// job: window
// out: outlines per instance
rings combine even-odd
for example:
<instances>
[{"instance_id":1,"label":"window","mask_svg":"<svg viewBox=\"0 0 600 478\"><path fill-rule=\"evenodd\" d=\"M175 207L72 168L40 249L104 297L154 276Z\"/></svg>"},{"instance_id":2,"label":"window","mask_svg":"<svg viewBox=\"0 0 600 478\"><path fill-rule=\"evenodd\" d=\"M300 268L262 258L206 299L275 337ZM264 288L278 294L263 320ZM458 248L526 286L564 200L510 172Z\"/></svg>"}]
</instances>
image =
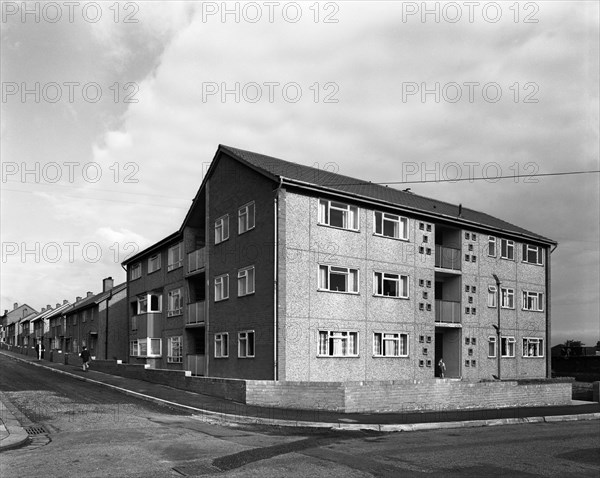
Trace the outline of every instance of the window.
<instances>
[{"instance_id":1,"label":"window","mask_svg":"<svg viewBox=\"0 0 600 478\"><path fill-rule=\"evenodd\" d=\"M157 255L151 256L148 260L148 274L149 274L158 270L161 268L161 258L160 254L155 254Z\"/></svg>"},{"instance_id":2,"label":"window","mask_svg":"<svg viewBox=\"0 0 600 478\"><path fill-rule=\"evenodd\" d=\"M183 262L183 245L184 244L180 243L168 249L168 266L167 270L169 271L173 270L182 266Z\"/></svg>"},{"instance_id":3,"label":"window","mask_svg":"<svg viewBox=\"0 0 600 478\"><path fill-rule=\"evenodd\" d=\"M238 234L242 234L255 227L255 204L256 203L252 202L239 208L238 213Z\"/></svg>"},{"instance_id":4,"label":"window","mask_svg":"<svg viewBox=\"0 0 600 478\"><path fill-rule=\"evenodd\" d=\"M255 293L255 279L254 266L253 266L238 270L238 295L239 297Z\"/></svg>"},{"instance_id":5,"label":"window","mask_svg":"<svg viewBox=\"0 0 600 478\"><path fill-rule=\"evenodd\" d=\"M492 257L496 257L496 237L492 236L488 236L488 256Z\"/></svg>"},{"instance_id":6,"label":"window","mask_svg":"<svg viewBox=\"0 0 600 478\"><path fill-rule=\"evenodd\" d=\"M319 224L351 230L359 230L358 219L358 209L356 206L352 206L342 203L321 199L319 202Z\"/></svg>"},{"instance_id":7,"label":"window","mask_svg":"<svg viewBox=\"0 0 600 478\"><path fill-rule=\"evenodd\" d=\"M129 354L131 356L138 356L139 354L139 352L138 341L136 340L132 341L130 341Z\"/></svg>"},{"instance_id":8,"label":"window","mask_svg":"<svg viewBox=\"0 0 600 478\"><path fill-rule=\"evenodd\" d=\"M514 241L505 239L500 239L501 245L501 258L510 260L514 260Z\"/></svg>"},{"instance_id":9,"label":"window","mask_svg":"<svg viewBox=\"0 0 600 478\"><path fill-rule=\"evenodd\" d=\"M471 238L474 241L478 240L477 239L477 235L474 233L472 233Z\"/></svg>"},{"instance_id":10,"label":"window","mask_svg":"<svg viewBox=\"0 0 600 478\"><path fill-rule=\"evenodd\" d=\"M375 234L386 237L408 240L408 218L391 214L374 211L375 230ZM427 242L426 239L426 235L423 242Z\"/></svg>"},{"instance_id":11,"label":"window","mask_svg":"<svg viewBox=\"0 0 600 478\"><path fill-rule=\"evenodd\" d=\"M254 339L254 331L246 331L238 333L238 358L251 358L255 356Z\"/></svg>"},{"instance_id":12,"label":"window","mask_svg":"<svg viewBox=\"0 0 600 478\"><path fill-rule=\"evenodd\" d=\"M168 292L168 305L167 316L169 317L182 314L183 303L183 299L182 292L180 288Z\"/></svg>"},{"instance_id":13,"label":"window","mask_svg":"<svg viewBox=\"0 0 600 478\"><path fill-rule=\"evenodd\" d=\"M374 272L374 295L379 296L408 298L408 276L396 274L392 274L379 272Z\"/></svg>"},{"instance_id":14,"label":"window","mask_svg":"<svg viewBox=\"0 0 600 478\"><path fill-rule=\"evenodd\" d=\"M162 354L162 340L159 338L145 338L131 341L130 342L130 356L149 357L160 357Z\"/></svg>"},{"instance_id":15,"label":"window","mask_svg":"<svg viewBox=\"0 0 600 478\"><path fill-rule=\"evenodd\" d=\"M228 274L215 277L215 302L223 300L228 299L229 295L229 285Z\"/></svg>"},{"instance_id":16,"label":"window","mask_svg":"<svg viewBox=\"0 0 600 478\"><path fill-rule=\"evenodd\" d=\"M318 356L335 356L339 357L348 356L358 356L358 332L353 332L323 331L319 331L319 341Z\"/></svg>"},{"instance_id":17,"label":"window","mask_svg":"<svg viewBox=\"0 0 600 478\"><path fill-rule=\"evenodd\" d=\"M172 363L182 363L182 336L177 336L173 337L168 337L168 351L167 362Z\"/></svg>"},{"instance_id":18,"label":"window","mask_svg":"<svg viewBox=\"0 0 600 478\"><path fill-rule=\"evenodd\" d=\"M470 287L469 285L465 285L465 292L469 293L470 291Z\"/></svg>"},{"instance_id":19,"label":"window","mask_svg":"<svg viewBox=\"0 0 600 478\"><path fill-rule=\"evenodd\" d=\"M154 313L158 313L162 311L162 294L155 292L151 292L146 294L138 296L137 299L137 314Z\"/></svg>"},{"instance_id":20,"label":"window","mask_svg":"<svg viewBox=\"0 0 600 478\"><path fill-rule=\"evenodd\" d=\"M497 306L496 301L497 294L497 290L496 286L491 285L489 286L488 287L488 298L487 302L489 307L495 308Z\"/></svg>"},{"instance_id":21,"label":"window","mask_svg":"<svg viewBox=\"0 0 600 478\"><path fill-rule=\"evenodd\" d=\"M140 278L141 276L141 263L138 263L131 265L129 269L130 280L134 280Z\"/></svg>"},{"instance_id":22,"label":"window","mask_svg":"<svg viewBox=\"0 0 600 478\"><path fill-rule=\"evenodd\" d=\"M474 249L473 244L469 244L468 247L468 251L473 251Z\"/></svg>"},{"instance_id":23,"label":"window","mask_svg":"<svg viewBox=\"0 0 600 478\"><path fill-rule=\"evenodd\" d=\"M464 235L466 240L469 240L470 239L470 235L469 232L465 232L465 234Z\"/></svg>"},{"instance_id":24,"label":"window","mask_svg":"<svg viewBox=\"0 0 600 478\"><path fill-rule=\"evenodd\" d=\"M523 357L544 357L544 350L543 343L544 345L544 340L540 338L523 338Z\"/></svg>"},{"instance_id":25,"label":"window","mask_svg":"<svg viewBox=\"0 0 600 478\"><path fill-rule=\"evenodd\" d=\"M408 334L402 333L374 333L373 344L373 354L377 357L408 357Z\"/></svg>"},{"instance_id":26,"label":"window","mask_svg":"<svg viewBox=\"0 0 600 478\"><path fill-rule=\"evenodd\" d=\"M138 328L137 319L137 315L135 315L131 317L131 329L132 331L136 331Z\"/></svg>"},{"instance_id":27,"label":"window","mask_svg":"<svg viewBox=\"0 0 600 478\"><path fill-rule=\"evenodd\" d=\"M224 358L228 357L228 333L216 333L214 339L215 349L214 353L216 358Z\"/></svg>"},{"instance_id":28,"label":"window","mask_svg":"<svg viewBox=\"0 0 600 478\"><path fill-rule=\"evenodd\" d=\"M229 237L229 215L225 215L215 220L215 244L218 244L228 239Z\"/></svg>"},{"instance_id":29,"label":"window","mask_svg":"<svg viewBox=\"0 0 600 478\"><path fill-rule=\"evenodd\" d=\"M514 337L501 337L501 353L502 357L515 357L515 343L516 342Z\"/></svg>"},{"instance_id":30,"label":"window","mask_svg":"<svg viewBox=\"0 0 600 478\"><path fill-rule=\"evenodd\" d=\"M495 358L497 353L496 347L497 345L497 341L496 337L492 336L488 336L488 357L491 358Z\"/></svg>"},{"instance_id":31,"label":"window","mask_svg":"<svg viewBox=\"0 0 600 478\"><path fill-rule=\"evenodd\" d=\"M523 291L522 296L522 310L539 311L543 311L543 293L539 292Z\"/></svg>"},{"instance_id":32,"label":"window","mask_svg":"<svg viewBox=\"0 0 600 478\"><path fill-rule=\"evenodd\" d=\"M514 289L510 288L501 288L501 307L503 308L514 309Z\"/></svg>"},{"instance_id":33,"label":"window","mask_svg":"<svg viewBox=\"0 0 600 478\"><path fill-rule=\"evenodd\" d=\"M527 244L523 244L523 262L540 265L544 264L543 263L543 249L538 246L534 246Z\"/></svg>"},{"instance_id":34,"label":"window","mask_svg":"<svg viewBox=\"0 0 600 478\"><path fill-rule=\"evenodd\" d=\"M358 293L358 270L343 267L329 266L319 266L319 290L323 290L337 292Z\"/></svg>"}]
</instances>

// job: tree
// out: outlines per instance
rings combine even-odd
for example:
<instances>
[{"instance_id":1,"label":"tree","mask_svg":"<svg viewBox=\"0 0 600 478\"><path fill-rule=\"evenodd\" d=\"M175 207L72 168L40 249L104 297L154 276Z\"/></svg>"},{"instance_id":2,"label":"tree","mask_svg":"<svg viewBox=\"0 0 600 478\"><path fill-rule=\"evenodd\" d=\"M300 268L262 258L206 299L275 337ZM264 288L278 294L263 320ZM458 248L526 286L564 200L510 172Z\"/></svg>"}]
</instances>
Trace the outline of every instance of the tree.
<instances>
[{"instance_id":1,"label":"tree","mask_svg":"<svg viewBox=\"0 0 600 478\"><path fill-rule=\"evenodd\" d=\"M566 340L564 344L565 347L576 348L582 347L584 345L581 341L577 340Z\"/></svg>"}]
</instances>

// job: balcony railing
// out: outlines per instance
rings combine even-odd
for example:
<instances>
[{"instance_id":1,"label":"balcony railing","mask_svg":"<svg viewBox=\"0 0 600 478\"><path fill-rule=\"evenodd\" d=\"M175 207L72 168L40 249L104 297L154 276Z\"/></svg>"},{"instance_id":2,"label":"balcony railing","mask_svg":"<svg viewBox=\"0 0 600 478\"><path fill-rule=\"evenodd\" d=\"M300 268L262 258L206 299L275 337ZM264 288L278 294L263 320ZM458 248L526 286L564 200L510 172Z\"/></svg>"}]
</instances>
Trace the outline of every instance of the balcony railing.
<instances>
[{"instance_id":1,"label":"balcony railing","mask_svg":"<svg viewBox=\"0 0 600 478\"><path fill-rule=\"evenodd\" d=\"M461 323L461 303L457 301L439 300L435 300L435 322L452 323Z\"/></svg>"},{"instance_id":2,"label":"balcony railing","mask_svg":"<svg viewBox=\"0 0 600 478\"><path fill-rule=\"evenodd\" d=\"M188 254L188 266L187 273L190 274L198 271L205 268L206 262L206 248L202 248Z\"/></svg>"},{"instance_id":3,"label":"balcony railing","mask_svg":"<svg viewBox=\"0 0 600 478\"><path fill-rule=\"evenodd\" d=\"M461 270L461 253L460 249L453 248L440 245L435 245L435 267L436 267L454 270Z\"/></svg>"},{"instance_id":4,"label":"balcony railing","mask_svg":"<svg viewBox=\"0 0 600 478\"><path fill-rule=\"evenodd\" d=\"M188 304L188 312L187 317L186 324L191 325L201 325L205 323L205 301L200 301L194 303Z\"/></svg>"}]
</instances>

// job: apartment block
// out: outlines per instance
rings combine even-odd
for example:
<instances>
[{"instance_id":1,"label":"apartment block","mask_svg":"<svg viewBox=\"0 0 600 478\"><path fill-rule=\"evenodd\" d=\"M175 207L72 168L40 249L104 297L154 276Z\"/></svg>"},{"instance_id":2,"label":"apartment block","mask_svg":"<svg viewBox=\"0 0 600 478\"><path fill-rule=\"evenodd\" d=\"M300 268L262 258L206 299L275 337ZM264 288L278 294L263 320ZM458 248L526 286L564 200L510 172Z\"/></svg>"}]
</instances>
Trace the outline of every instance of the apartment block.
<instances>
[{"instance_id":1,"label":"apartment block","mask_svg":"<svg viewBox=\"0 0 600 478\"><path fill-rule=\"evenodd\" d=\"M549 375L550 297L550 255L557 242L481 212L323 170L221 145L179 230L127 260L129 361L146 363L153 367L191 370L195 375L265 380L298 381L382 381L441 377L458 379L541 378ZM445 371L435 366L443 358Z\"/></svg>"}]
</instances>

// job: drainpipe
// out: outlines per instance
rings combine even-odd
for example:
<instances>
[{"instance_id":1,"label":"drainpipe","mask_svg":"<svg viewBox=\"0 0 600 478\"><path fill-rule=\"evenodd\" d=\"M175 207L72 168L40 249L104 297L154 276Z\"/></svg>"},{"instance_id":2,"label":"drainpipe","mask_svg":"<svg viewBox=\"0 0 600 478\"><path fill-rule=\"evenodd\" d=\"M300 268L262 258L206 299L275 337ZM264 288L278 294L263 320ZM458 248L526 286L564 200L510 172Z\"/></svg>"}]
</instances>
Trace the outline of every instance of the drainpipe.
<instances>
[{"instance_id":1,"label":"drainpipe","mask_svg":"<svg viewBox=\"0 0 600 478\"><path fill-rule=\"evenodd\" d=\"M109 321L109 302L113 295L112 289L111 288L109 296L106 301L106 311L105 332L105 360L108 360L108 343Z\"/></svg>"},{"instance_id":2,"label":"drainpipe","mask_svg":"<svg viewBox=\"0 0 600 478\"><path fill-rule=\"evenodd\" d=\"M545 260L546 258L546 325L546 341L545 345L546 363L546 378L551 378L552 373L551 358L551 299L550 301L551 293L551 255L558 246L558 243L550 250L546 249Z\"/></svg>"},{"instance_id":3,"label":"drainpipe","mask_svg":"<svg viewBox=\"0 0 600 478\"><path fill-rule=\"evenodd\" d=\"M131 327L130 322L131 307L130 300L129 277L128 270L122 263L121 266L125 271L126 285L126 322L127 338L125 359L125 363L129 363L130 331Z\"/></svg>"},{"instance_id":4,"label":"drainpipe","mask_svg":"<svg viewBox=\"0 0 600 478\"><path fill-rule=\"evenodd\" d=\"M497 338L497 377L493 377L501 381L501 340L500 317L500 291L501 283L497 275L494 272L493 276L496 282L497 306L497 325L493 325L496 330Z\"/></svg>"},{"instance_id":5,"label":"drainpipe","mask_svg":"<svg viewBox=\"0 0 600 478\"><path fill-rule=\"evenodd\" d=\"M275 191L274 202L274 272L273 306L274 328L273 334L274 342L274 347L273 351L274 355L273 359L274 369L274 380L278 382L278 300L278 236L278 216L279 196L282 184L282 179L280 176L279 181L279 185Z\"/></svg>"}]
</instances>

